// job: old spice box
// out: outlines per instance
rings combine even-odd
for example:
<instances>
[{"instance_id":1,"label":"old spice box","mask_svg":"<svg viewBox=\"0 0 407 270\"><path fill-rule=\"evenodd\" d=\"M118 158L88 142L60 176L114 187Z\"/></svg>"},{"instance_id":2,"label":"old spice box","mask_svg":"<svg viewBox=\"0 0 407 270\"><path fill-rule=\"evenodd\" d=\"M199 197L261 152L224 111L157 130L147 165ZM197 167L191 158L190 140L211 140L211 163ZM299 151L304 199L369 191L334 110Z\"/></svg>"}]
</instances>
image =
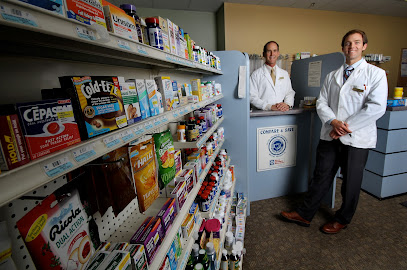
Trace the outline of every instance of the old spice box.
<instances>
[{"instance_id":1,"label":"old spice box","mask_svg":"<svg viewBox=\"0 0 407 270\"><path fill-rule=\"evenodd\" d=\"M25 164L29 162L28 152L25 144L23 135L20 126L17 114L15 114L13 105L9 106L13 112L8 113L1 110L8 105L3 105L0 111L0 170L10 170Z\"/></svg>"},{"instance_id":2,"label":"old spice box","mask_svg":"<svg viewBox=\"0 0 407 270\"><path fill-rule=\"evenodd\" d=\"M75 114L77 118L79 128L82 140L93 137L127 126L127 119L125 113L119 82L117 77L105 76L66 76L59 78L62 89L68 93L72 101Z\"/></svg>"},{"instance_id":3,"label":"old spice box","mask_svg":"<svg viewBox=\"0 0 407 270\"><path fill-rule=\"evenodd\" d=\"M80 142L80 137L78 127L73 114L71 99L54 99L52 100L46 100L42 101L16 104L17 110L20 118L21 128L25 137L26 143L32 160Z\"/></svg>"}]
</instances>

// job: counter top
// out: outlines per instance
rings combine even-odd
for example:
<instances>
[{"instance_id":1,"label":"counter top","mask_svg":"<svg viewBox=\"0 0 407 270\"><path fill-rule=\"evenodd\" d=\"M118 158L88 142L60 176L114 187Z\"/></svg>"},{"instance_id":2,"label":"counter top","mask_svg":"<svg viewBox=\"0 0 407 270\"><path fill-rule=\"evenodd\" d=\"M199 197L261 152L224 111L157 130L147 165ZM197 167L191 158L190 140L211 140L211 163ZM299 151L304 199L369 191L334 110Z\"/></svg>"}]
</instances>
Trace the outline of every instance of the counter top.
<instances>
[{"instance_id":1,"label":"counter top","mask_svg":"<svg viewBox=\"0 0 407 270\"><path fill-rule=\"evenodd\" d=\"M297 107L285 112L277 111L266 111L254 109L252 109L250 113L250 117L255 117L274 116L287 115L300 114L306 112L314 112L317 110L314 108L299 108Z\"/></svg>"},{"instance_id":2,"label":"counter top","mask_svg":"<svg viewBox=\"0 0 407 270\"><path fill-rule=\"evenodd\" d=\"M400 106L396 107L387 107L387 109L385 110L390 111L403 111L407 110L407 106Z\"/></svg>"}]
</instances>

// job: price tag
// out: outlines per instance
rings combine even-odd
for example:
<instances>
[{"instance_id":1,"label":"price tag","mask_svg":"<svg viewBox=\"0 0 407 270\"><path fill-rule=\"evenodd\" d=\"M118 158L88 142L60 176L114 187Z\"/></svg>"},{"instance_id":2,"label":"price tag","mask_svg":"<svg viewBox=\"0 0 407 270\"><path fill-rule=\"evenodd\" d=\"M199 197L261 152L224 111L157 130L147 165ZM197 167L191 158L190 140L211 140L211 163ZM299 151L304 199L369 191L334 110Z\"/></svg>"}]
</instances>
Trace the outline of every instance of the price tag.
<instances>
[{"instance_id":1,"label":"price tag","mask_svg":"<svg viewBox=\"0 0 407 270\"><path fill-rule=\"evenodd\" d=\"M0 14L3 19L12 22L26 25L30 26L39 27L37 20L31 13L4 5L0 5Z\"/></svg>"},{"instance_id":2,"label":"price tag","mask_svg":"<svg viewBox=\"0 0 407 270\"><path fill-rule=\"evenodd\" d=\"M131 51L131 48L128 42L126 41L124 41L119 39L117 40L118 44L118 47L124 49Z\"/></svg>"},{"instance_id":3,"label":"price tag","mask_svg":"<svg viewBox=\"0 0 407 270\"><path fill-rule=\"evenodd\" d=\"M66 156L54 161L43 166L43 168L48 177L53 177L59 175L68 170L74 167L72 163L68 157Z\"/></svg>"},{"instance_id":4,"label":"price tag","mask_svg":"<svg viewBox=\"0 0 407 270\"><path fill-rule=\"evenodd\" d=\"M92 144L90 145L88 145L76 150L73 150L73 155L76 162L81 162L90 158L95 155L96 155L96 153Z\"/></svg>"},{"instance_id":5,"label":"price tag","mask_svg":"<svg viewBox=\"0 0 407 270\"><path fill-rule=\"evenodd\" d=\"M149 130L154 127L152 122L147 122L149 123L145 123L144 126L145 130Z\"/></svg>"},{"instance_id":6,"label":"price tag","mask_svg":"<svg viewBox=\"0 0 407 270\"><path fill-rule=\"evenodd\" d=\"M162 116L161 119L162 124L163 123L168 122L168 118L166 116Z\"/></svg>"},{"instance_id":7,"label":"price tag","mask_svg":"<svg viewBox=\"0 0 407 270\"><path fill-rule=\"evenodd\" d=\"M109 137L103 140L107 148L110 148L120 143L120 139L118 135L114 135Z\"/></svg>"},{"instance_id":8,"label":"price tag","mask_svg":"<svg viewBox=\"0 0 407 270\"><path fill-rule=\"evenodd\" d=\"M195 106L193 105L191 105L191 110L195 110Z\"/></svg>"},{"instance_id":9,"label":"price tag","mask_svg":"<svg viewBox=\"0 0 407 270\"><path fill-rule=\"evenodd\" d=\"M139 135L143 133L144 132L144 128L143 125L141 125L137 126L134 130L134 132L137 134L135 135Z\"/></svg>"},{"instance_id":10,"label":"price tag","mask_svg":"<svg viewBox=\"0 0 407 270\"><path fill-rule=\"evenodd\" d=\"M135 137L132 131L131 130L127 130L125 131L120 134L123 141L126 142L131 140Z\"/></svg>"},{"instance_id":11,"label":"price tag","mask_svg":"<svg viewBox=\"0 0 407 270\"><path fill-rule=\"evenodd\" d=\"M188 113L188 109L186 108L184 108L184 112L182 113L187 114Z\"/></svg>"},{"instance_id":12,"label":"price tag","mask_svg":"<svg viewBox=\"0 0 407 270\"><path fill-rule=\"evenodd\" d=\"M83 26L76 26L76 31L78 36L81 38L89 40L96 40L96 36L93 30L91 30Z\"/></svg>"},{"instance_id":13,"label":"price tag","mask_svg":"<svg viewBox=\"0 0 407 270\"><path fill-rule=\"evenodd\" d=\"M181 116L183 112L181 109L178 109L178 115L180 115Z\"/></svg>"},{"instance_id":14,"label":"price tag","mask_svg":"<svg viewBox=\"0 0 407 270\"><path fill-rule=\"evenodd\" d=\"M152 122L154 122L154 126L157 126L161 124L161 122L159 118L157 118Z\"/></svg>"},{"instance_id":15,"label":"price tag","mask_svg":"<svg viewBox=\"0 0 407 270\"><path fill-rule=\"evenodd\" d=\"M143 46L139 45L137 45L137 51L142 54L147 55L148 55L147 51L145 50Z\"/></svg>"},{"instance_id":16,"label":"price tag","mask_svg":"<svg viewBox=\"0 0 407 270\"><path fill-rule=\"evenodd\" d=\"M173 113L174 118L177 118L178 116L178 110L175 110Z\"/></svg>"}]
</instances>

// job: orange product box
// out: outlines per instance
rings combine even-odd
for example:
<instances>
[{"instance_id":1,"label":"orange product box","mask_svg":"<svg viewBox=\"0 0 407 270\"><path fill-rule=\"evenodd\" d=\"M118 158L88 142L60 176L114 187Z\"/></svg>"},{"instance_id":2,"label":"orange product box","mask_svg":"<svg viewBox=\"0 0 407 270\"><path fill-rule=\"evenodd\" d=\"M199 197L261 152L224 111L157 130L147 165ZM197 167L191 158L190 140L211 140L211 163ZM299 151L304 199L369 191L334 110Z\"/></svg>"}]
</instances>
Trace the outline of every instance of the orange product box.
<instances>
[{"instance_id":1,"label":"orange product box","mask_svg":"<svg viewBox=\"0 0 407 270\"><path fill-rule=\"evenodd\" d=\"M128 39L134 40L135 42L139 42L137 32L136 24L134 18L126 14L123 10L116 6L108 2L103 0L103 7L108 30L111 32Z\"/></svg>"},{"instance_id":2,"label":"orange product box","mask_svg":"<svg viewBox=\"0 0 407 270\"><path fill-rule=\"evenodd\" d=\"M93 0L89 1L81 0L64 0L65 4L67 16L70 19L72 19L88 25L92 25L92 24L96 23L105 27L106 29L106 23L104 14L103 9L102 0Z\"/></svg>"}]
</instances>

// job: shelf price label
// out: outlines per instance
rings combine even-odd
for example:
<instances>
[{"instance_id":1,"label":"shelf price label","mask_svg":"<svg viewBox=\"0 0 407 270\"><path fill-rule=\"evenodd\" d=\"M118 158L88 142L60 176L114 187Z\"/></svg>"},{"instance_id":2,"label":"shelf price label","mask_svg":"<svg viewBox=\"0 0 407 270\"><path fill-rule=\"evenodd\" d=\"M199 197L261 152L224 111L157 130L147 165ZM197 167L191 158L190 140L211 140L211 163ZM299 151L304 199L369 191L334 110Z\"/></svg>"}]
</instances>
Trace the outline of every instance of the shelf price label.
<instances>
[{"instance_id":1,"label":"shelf price label","mask_svg":"<svg viewBox=\"0 0 407 270\"><path fill-rule=\"evenodd\" d=\"M167 116L162 116L161 119L162 124L163 123L168 122L168 120Z\"/></svg>"},{"instance_id":2,"label":"shelf price label","mask_svg":"<svg viewBox=\"0 0 407 270\"><path fill-rule=\"evenodd\" d=\"M103 141L105 144L107 148L111 148L120 143L120 139L118 135L114 135L112 136L111 136L107 138L103 139Z\"/></svg>"},{"instance_id":3,"label":"shelf price label","mask_svg":"<svg viewBox=\"0 0 407 270\"><path fill-rule=\"evenodd\" d=\"M152 122L154 122L154 126L157 126L161 124L161 122L159 118L157 118Z\"/></svg>"},{"instance_id":4,"label":"shelf price label","mask_svg":"<svg viewBox=\"0 0 407 270\"><path fill-rule=\"evenodd\" d=\"M123 132L120 135L123 141L126 142L130 141L131 140L135 137L132 131L131 130L127 130Z\"/></svg>"},{"instance_id":5,"label":"shelf price label","mask_svg":"<svg viewBox=\"0 0 407 270\"><path fill-rule=\"evenodd\" d=\"M118 43L118 47L124 49L131 51L131 48L128 42L123 40L118 39L117 41Z\"/></svg>"},{"instance_id":6,"label":"shelf price label","mask_svg":"<svg viewBox=\"0 0 407 270\"><path fill-rule=\"evenodd\" d=\"M92 144L85 146L76 150L73 150L73 155L76 162L78 162L78 163L88 159L95 155L96 155L96 153Z\"/></svg>"},{"instance_id":7,"label":"shelf price label","mask_svg":"<svg viewBox=\"0 0 407 270\"><path fill-rule=\"evenodd\" d=\"M145 130L149 130L153 128L154 127L152 122L148 122L144 124L144 126Z\"/></svg>"},{"instance_id":8,"label":"shelf price label","mask_svg":"<svg viewBox=\"0 0 407 270\"><path fill-rule=\"evenodd\" d=\"M148 55L147 51L142 47L144 46L138 45L137 46L137 51L142 54L147 55Z\"/></svg>"},{"instance_id":9,"label":"shelf price label","mask_svg":"<svg viewBox=\"0 0 407 270\"><path fill-rule=\"evenodd\" d=\"M91 30L83 26L76 26L76 31L78 36L83 39L92 40L96 40L96 36L93 30Z\"/></svg>"},{"instance_id":10,"label":"shelf price label","mask_svg":"<svg viewBox=\"0 0 407 270\"><path fill-rule=\"evenodd\" d=\"M141 125L137 126L135 129L134 127L134 133L135 131L136 135L140 135L144 132L144 128L143 125Z\"/></svg>"},{"instance_id":11,"label":"shelf price label","mask_svg":"<svg viewBox=\"0 0 407 270\"><path fill-rule=\"evenodd\" d=\"M68 157L69 156L65 156L61 158L52 162L48 163L43 166L43 168L48 177L52 178L53 177L61 174L69 169L74 167L73 163L71 161Z\"/></svg>"},{"instance_id":12,"label":"shelf price label","mask_svg":"<svg viewBox=\"0 0 407 270\"><path fill-rule=\"evenodd\" d=\"M16 23L22 24L35 27L39 27L37 20L31 13L7 6L8 5L1 4L0 7L0 14L3 19L11 22Z\"/></svg>"},{"instance_id":13,"label":"shelf price label","mask_svg":"<svg viewBox=\"0 0 407 270\"><path fill-rule=\"evenodd\" d=\"M173 113L174 118L177 118L178 116L178 110L175 110Z\"/></svg>"}]
</instances>

